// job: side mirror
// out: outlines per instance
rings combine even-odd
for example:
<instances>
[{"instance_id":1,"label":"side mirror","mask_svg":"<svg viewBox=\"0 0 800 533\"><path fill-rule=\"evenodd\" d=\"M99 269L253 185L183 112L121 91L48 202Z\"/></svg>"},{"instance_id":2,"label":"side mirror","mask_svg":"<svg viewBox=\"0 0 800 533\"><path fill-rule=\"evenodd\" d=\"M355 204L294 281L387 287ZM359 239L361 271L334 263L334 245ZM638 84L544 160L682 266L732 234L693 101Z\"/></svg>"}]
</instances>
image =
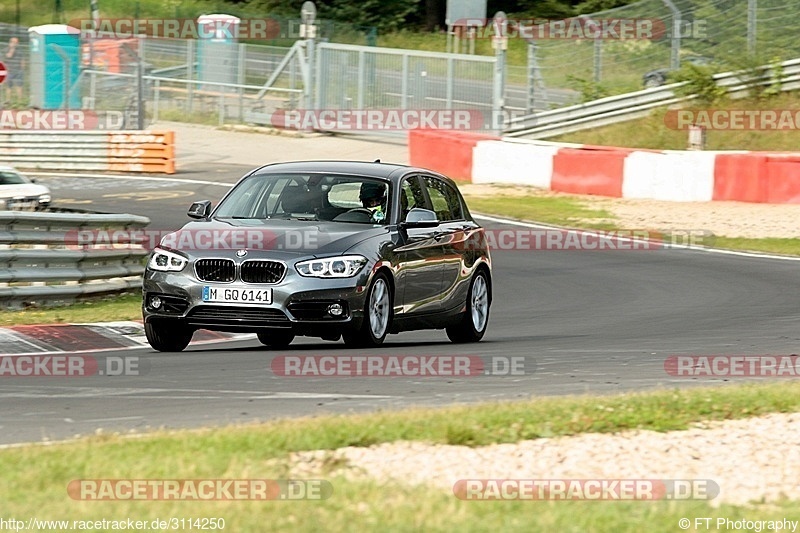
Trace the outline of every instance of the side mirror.
<instances>
[{"instance_id":1,"label":"side mirror","mask_svg":"<svg viewBox=\"0 0 800 533\"><path fill-rule=\"evenodd\" d=\"M407 228L431 228L439 226L440 223L435 212L426 209L418 208L413 208L408 213L405 220L401 222L401 225Z\"/></svg>"},{"instance_id":2,"label":"side mirror","mask_svg":"<svg viewBox=\"0 0 800 533\"><path fill-rule=\"evenodd\" d=\"M211 201L207 200L192 203L187 213L190 218L197 219L206 219L211 211Z\"/></svg>"}]
</instances>

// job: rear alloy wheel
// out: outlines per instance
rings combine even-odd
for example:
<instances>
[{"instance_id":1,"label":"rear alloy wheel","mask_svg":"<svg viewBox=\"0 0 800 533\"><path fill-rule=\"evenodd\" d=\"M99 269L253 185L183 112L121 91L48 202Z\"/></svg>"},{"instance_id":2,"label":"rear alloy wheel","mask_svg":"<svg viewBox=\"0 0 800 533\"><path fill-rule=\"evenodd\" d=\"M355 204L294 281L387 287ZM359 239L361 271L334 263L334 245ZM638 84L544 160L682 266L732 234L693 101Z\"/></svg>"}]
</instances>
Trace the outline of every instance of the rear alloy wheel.
<instances>
[{"instance_id":1,"label":"rear alloy wheel","mask_svg":"<svg viewBox=\"0 0 800 533\"><path fill-rule=\"evenodd\" d=\"M378 273L375 278L367 294L363 322L359 331L343 334L345 344L352 347L375 347L381 345L389 331L392 319L393 305L393 300L389 283L384 273Z\"/></svg>"},{"instance_id":2,"label":"rear alloy wheel","mask_svg":"<svg viewBox=\"0 0 800 533\"><path fill-rule=\"evenodd\" d=\"M458 324L448 327L446 331L449 339L455 343L464 343L480 341L484 335L488 324L490 305L489 285L487 276L484 271L478 271L472 281L466 303L466 311Z\"/></svg>"},{"instance_id":3,"label":"rear alloy wheel","mask_svg":"<svg viewBox=\"0 0 800 533\"><path fill-rule=\"evenodd\" d=\"M181 352L187 347L191 340L194 332L187 328L170 324L145 323L144 327L146 337L151 347L156 350L162 352Z\"/></svg>"},{"instance_id":4,"label":"rear alloy wheel","mask_svg":"<svg viewBox=\"0 0 800 533\"><path fill-rule=\"evenodd\" d=\"M275 348L283 348L289 346L295 337L294 332L290 329L283 330L282 328L278 330L273 330L258 332L257 335L259 340L263 345Z\"/></svg>"}]
</instances>

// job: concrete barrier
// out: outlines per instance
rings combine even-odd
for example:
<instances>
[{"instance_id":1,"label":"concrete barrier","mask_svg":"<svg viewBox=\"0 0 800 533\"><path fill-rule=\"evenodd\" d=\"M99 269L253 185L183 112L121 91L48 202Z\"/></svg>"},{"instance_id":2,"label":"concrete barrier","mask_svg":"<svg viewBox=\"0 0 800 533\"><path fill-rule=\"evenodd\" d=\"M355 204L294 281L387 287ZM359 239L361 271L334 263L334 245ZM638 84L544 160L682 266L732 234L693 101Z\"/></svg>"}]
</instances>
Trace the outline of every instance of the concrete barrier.
<instances>
[{"instance_id":1,"label":"concrete barrier","mask_svg":"<svg viewBox=\"0 0 800 533\"><path fill-rule=\"evenodd\" d=\"M175 173L175 140L173 131L42 131L0 130L0 161L24 169L46 169L117 172Z\"/></svg>"},{"instance_id":2,"label":"concrete barrier","mask_svg":"<svg viewBox=\"0 0 800 533\"><path fill-rule=\"evenodd\" d=\"M428 130L423 133L412 133L409 145L411 164L432 169L455 178L477 183L495 183L528 185L567 193L688 202L719 200L770 203L800 203L800 153L782 152L698 151L652 150L596 146L515 139L482 138L473 134Z\"/></svg>"}]
</instances>

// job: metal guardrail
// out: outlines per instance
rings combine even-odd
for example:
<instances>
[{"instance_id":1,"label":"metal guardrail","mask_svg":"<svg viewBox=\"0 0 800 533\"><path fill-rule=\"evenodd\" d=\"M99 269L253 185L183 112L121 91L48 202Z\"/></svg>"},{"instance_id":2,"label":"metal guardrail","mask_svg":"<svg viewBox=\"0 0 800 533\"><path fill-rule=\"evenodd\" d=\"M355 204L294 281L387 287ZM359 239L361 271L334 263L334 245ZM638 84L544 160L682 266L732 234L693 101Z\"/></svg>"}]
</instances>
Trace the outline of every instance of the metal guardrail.
<instances>
[{"instance_id":1,"label":"metal guardrail","mask_svg":"<svg viewBox=\"0 0 800 533\"><path fill-rule=\"evenodd\" d=\"M175 172L175 149L174 132L168 131L127 130L118 131L64 131L0 130L0 160L25 169L43 169L136 172L159 172L171 174Z\"/></svg>"},{"instance_id":2,"label":"metal guardrail","mask_svg":"<svg viewBox=\"0 0 800 533\"><path fill-rule=\"evenodd\" d=\"M79 231L126 230L146 227L150 221L147 217L132 215L0 211L0 307L13 308L69 303L86 296L109 294L141 287L141 277L144 271L144 258L149 254L146 249L136 244L124 243L99 247L81 243Z\"/></svg>"},{"instance_id":3,"label":"metal guardrail","mask_svg":"<svg viewBox=\"0 0 800 533\"><path fill-rule=\"evenodd\" d=\"M682 82L625 94L599 99L591 102L533 114L511 119L503 134L512 137L525 137L535 139L541 139L643 117L648 115L652 109L671 105L692 100L695 96L679 96L675 90L687 83ZM726 88L731 97L743 96L749 88L759 85L768 85L775 82L772 76L772 70L768 69L761 77L743 82L742 78L748 76L745 72L728 72L715 75L718 86ZM782 62L783 73L780 79L782 91L797 90L800 86L800 58Z\"/></svg>"}]
</instances>

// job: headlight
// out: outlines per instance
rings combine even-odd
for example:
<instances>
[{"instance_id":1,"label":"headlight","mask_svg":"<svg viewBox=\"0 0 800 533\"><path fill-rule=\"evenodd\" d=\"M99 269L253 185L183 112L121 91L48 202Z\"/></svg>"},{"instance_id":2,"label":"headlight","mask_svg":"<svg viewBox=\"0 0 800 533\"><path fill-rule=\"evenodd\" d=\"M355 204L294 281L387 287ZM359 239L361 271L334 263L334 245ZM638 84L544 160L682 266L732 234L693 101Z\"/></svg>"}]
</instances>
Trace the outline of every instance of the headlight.
<instances>
[{"instance_id":1,"label":"headlight","mask_svg":"<svg viewBox=\"0 0 800 533\"><path fill-rule=\"evenodd\" d=\"M296 263L295 267L299 274L306 277L331 278L345 278L354 276L360 271L367 262L365 257L357 255L343 256L320 259L309 260Z\"/></svg>"},{"instance_id":2,"label":"headlight","mask_svg":"<svg viewBox=\"0 0 800 533\"><path fill-rule=\"evenodd\" d=\"M40 204L49 203L51 202L51 195L49 194L43 194L39 196L38 200Z\"/></svg>"},{"instance_id":3,"label":"headlight","mask_svg":"<svg viewBox=\"0 0 800 533\"><path fill-rule=\"evenodd\" d=\"M153 270L165 272L168 271L181 271L187 265L188 261L187 259L179 255L159 249L156 249L153 253L148 263L148 268Z\"/></svg>"}]
</instances>

